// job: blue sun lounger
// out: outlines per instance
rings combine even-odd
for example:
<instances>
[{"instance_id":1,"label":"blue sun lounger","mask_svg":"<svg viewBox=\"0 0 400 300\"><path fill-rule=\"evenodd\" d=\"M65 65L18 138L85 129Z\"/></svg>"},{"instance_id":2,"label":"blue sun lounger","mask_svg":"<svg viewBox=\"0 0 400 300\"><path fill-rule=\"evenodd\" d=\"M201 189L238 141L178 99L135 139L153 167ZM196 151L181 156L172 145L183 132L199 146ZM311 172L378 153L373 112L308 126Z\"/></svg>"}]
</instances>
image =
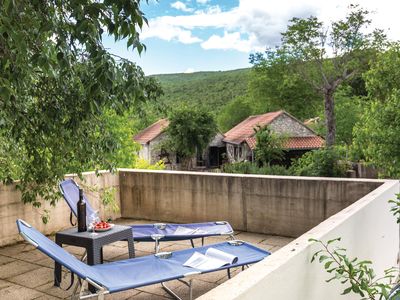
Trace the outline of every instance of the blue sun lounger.
<instances>
[{"instance_id":1,"label":"blue sun lounger","mask_svg":"<svg viewBox=\"0 0 400 300\"><path fill-rule=\"evenodd\" d=\"M214 222L193 223L187 224L167 224L163 223L147 224L139 224L131 225L133 233L134 240L138 242L150 242L155 241L155 247L157 252L159 241L166 241L190 240L193 248L194 246L193 240L200 238L202 239L202 245L204 245L204 238L212 236L231 236L233 240L233 230L230 224L225 221L218 221ZM63 196L71 210L70 220L72 225L72 214L77 215L77 203L79 199L79 187L73 179L68 179L63 181L59 184L60 190ZM83 195L86 204L87 212L87 216L89 216L95 212L85 195ZM183 227L186 229L194 231L190 235L180 234L174 234L179 227Z\"/></svg>"},{"instance_id":2,"label":"blue sun lounger","mask_svg":"<svg viewBox=\"0 0 400 300\"><path fill-rule=\"evenodd\" d=\"M24 221L20 219L16 221L20 233L26 241L45 254L65 267L72 273L76 274L83 282L78 281L76 288L80 283L79 299L85 299L95 297L99 299L104 299L104 295L154 284L161 283L163 287L173 296L179 300L179 297L163 283L172 280L179 280L185 283L189 288L189 296L192 300L192 280L196 275L206 273L248 265L258 262L268 256L270 253L245 242L239 241L230 241L196 248L173 252L164 252L152 255L90 266L84 263L63 249ZM201 270L194 268L183 266L183 263L193 255L196 251L204 254L206 250L211 247L233 255L238 258L235 263L221 267L217 269ZM96 288L96 293L86 294L84 281Z\"/></svg>"}]
</instances>

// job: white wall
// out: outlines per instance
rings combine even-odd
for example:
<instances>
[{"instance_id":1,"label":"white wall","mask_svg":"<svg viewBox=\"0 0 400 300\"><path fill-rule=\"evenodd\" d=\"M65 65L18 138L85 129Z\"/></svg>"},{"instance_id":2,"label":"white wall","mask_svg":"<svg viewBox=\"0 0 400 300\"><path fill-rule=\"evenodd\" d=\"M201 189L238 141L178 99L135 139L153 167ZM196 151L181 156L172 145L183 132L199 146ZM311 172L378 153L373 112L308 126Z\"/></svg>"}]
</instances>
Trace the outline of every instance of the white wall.
<instances>
[{"instance_id":1,"label":"white wall","mask_svg":"<svg viewBox=\"0 0 400 300\"><path fill-rule=\"evenodd\" d=\"M339 245L347 249L348 256L372 260L374 269L381 275L383 270L398 265L397 260L399 249L399 226L390 211L389 199L395 199L395 193L399 193L399 181L388 181L361 199L325 221L264 260L245 271L199 298L203 300L218 299L247 299L314 300L359 299L360 297L353 294L342 296L340 295L345 286L337 282L326 283L325 280L329 278L329 274L325 272L323 265L315 262L311 265L310 260L313 254L320 248L318 244L308 242L309 238L314 238L326 241L338 237L343 237Z\"/></svg>"}]
</instances>

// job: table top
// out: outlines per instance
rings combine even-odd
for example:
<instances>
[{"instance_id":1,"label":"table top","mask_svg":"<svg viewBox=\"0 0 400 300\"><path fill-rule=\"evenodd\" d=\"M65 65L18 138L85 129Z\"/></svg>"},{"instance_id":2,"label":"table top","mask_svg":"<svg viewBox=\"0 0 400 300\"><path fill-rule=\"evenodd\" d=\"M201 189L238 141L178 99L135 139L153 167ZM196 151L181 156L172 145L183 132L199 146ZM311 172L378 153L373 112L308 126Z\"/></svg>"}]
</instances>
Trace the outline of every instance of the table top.
<instances>
[{"instance_id":1,"label":"table top","mask_svg":"<svg viewBox=\"0 0 400 300\"><path fill-rule=\"evenodd\" d=\"M56 233L56 236L60 237L62 236L69 237L73 237L85 239L93 239L91 240L101 239L110 236L114 234L123 232L128 230L130 233L133 229L129 226L119 225L114 225L110 230L101 232L95 232L98 234L94 235L93 236L91 231L82 232L78 232L77 227L70 228Z\"/></svg>"}]
</instances>

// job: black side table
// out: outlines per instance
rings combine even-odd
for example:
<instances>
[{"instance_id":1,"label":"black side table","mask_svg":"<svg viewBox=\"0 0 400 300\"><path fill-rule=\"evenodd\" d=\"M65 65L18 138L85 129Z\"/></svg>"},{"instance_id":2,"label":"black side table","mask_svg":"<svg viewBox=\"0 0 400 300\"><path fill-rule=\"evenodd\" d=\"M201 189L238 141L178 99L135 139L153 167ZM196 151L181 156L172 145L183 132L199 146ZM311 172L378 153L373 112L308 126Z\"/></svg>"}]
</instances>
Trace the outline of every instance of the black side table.
<instances>
[{"instance_id":1,"label":"black side table","mask_svg":"<svg viewBox=\"0 0 400 300\"><path fill-rule=\"evenodd\" d=\"M129 257L134 259L135 255L132 228L128 226L114 225L113 229L103 232L98 232L97 235L91 235L91 232L78 232L76 227L72 228L56 233L55 240L56 244L62 247L63 244L71 245L85 248L87 253L87 265L93 265L103 263L103 255L102 246L119 241L127 241L128 245ZM62 277L61 274L61 265L55 261L55 268L54 272L55 277L54 284L56 286L60 286Z\"/></svg>"}]
</instances>

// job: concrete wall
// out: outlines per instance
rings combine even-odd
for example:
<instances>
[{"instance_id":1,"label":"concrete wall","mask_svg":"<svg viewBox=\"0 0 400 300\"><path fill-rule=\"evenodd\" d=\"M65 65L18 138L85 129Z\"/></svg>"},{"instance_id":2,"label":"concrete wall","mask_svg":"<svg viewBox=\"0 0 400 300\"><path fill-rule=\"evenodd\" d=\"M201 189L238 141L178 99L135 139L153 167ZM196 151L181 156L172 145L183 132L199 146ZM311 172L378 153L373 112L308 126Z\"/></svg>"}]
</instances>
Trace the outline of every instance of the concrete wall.
<instances>
[{"instance_id":1,"label":"concrete wall","mask_svg":"<svg viewBox=\"0 0 400 300\"><path fill-rule=\"evenodd\" d=\"M199 222L213 220L228 220L235 229L247 231L286 236L297 237L354 202L381 185L385 181L373 180L362 180L292 177L204 173L164 171L132 170L120 170L121 211L123 217L139 218L153 220L161 220L169 222Z\"/></svg>"},{"instance_id":2,"label":"concrete wall","mask_svg":"<svg viewBox=\"0 0 400 300\"><path fill-rule=\"evenodd\" d=\"M0 217L1 221L0 234L0 246L4 246L22 240L18 234L15 221L19 218L23 219L35 227L40 231L46 234L50 234L60 230L71 226L69 220L70 210L63 198L60 198L56 206L52 208L47 202L38 209L33 207L29 204L24 205L21 200L21 194L16 188L15 184L8 185L0 184ZM92 172L84 173L84 185L94 187L101 190L107 187L115 187L115 194L116 200L119 206L119 198L118 175L112 174L105 172L98 177ZM84 187L85 192L94 208L99 209L102 217L111 217L115 218L120 217L120 212L116 213L112 213L105 211L104 207L100 205L99 193L89 191ZM47 225L42 223L41 216L45 208L50 211L50 219ZM73 178L79 183L79 179ZM71 175L65 177L74 177Z\"/></svg>"},{"instance_id":3,"label":"concrete wall","mask_svg":"<svg viewBox=\"0 0 400 300\"><path fill-rule=\"evenodd\" d=\"M324 281L332 276L324 271L323 264L315 263L311 264L310 260L313 254L322 248L316 243L308 242L309 238L315 238L325 241L339 237L343 238L338 245L347 249L348 256L373 261L373 266L378 276L383 274L383 270L399 265L397 259L399 252L399 226L390 211L389 199L395 199L395 193L399 193L399 181L388 181L355 203L336 214L267 258L199 298L203 300L224 299L233 299L250 300L254 299L311 300L361 299L354 294L340 295L346 286L334 281L328 283Z\"/></svg>"}]
</instances>

